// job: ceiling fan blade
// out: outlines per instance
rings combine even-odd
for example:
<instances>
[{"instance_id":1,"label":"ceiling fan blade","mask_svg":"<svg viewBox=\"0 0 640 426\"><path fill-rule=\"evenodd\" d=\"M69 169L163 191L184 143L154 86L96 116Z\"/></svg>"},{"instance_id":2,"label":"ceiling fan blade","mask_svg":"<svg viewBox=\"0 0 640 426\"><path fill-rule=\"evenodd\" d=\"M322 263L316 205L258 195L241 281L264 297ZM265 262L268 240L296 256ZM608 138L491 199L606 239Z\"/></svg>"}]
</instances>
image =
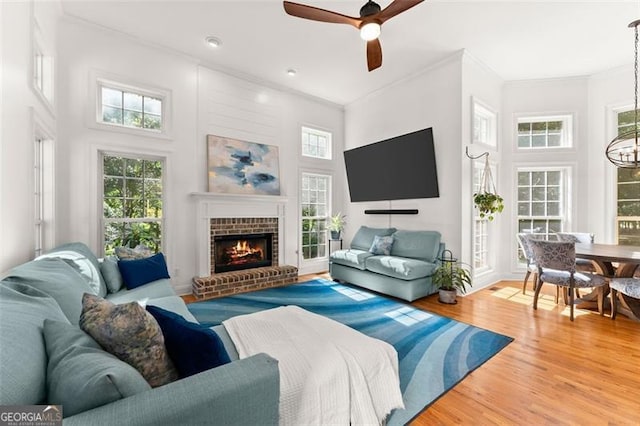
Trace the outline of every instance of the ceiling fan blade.
<instances>
[{"instance_id":1,"label":"ceiling fan blade","mask_svg":"<svg viewBox=\"0 0 640 426\"><path fill-rule=\"evenodd\" d=\"M362 21L361 19L314 7L287 1L282 2L287 14L300 18L323 22L343 24L352 25L358 29Z\"/></svg>"},{"instance_id":2,"label":"ceiling fan blade","mask_svg":"<svg viewBox=\"0 0 640 426\"><path fill-rule=\"evenodd\" d=\"M376 18L380 20L382 23L395 16L399 14L424 1L425 0L394 0L392 3L380 12L377 14Z\"/></svg>"},{"instance_id":3,"label":"ceiling fan blade","mask_svg":"<svg viewBox=\"0 0 640 426\"><path fill-rule=\"evenodd\" d=\"M380 67L382 63L382 51L380 42L378 38L367 42L367 57L368 71L370 72Z\"/></svg>"}]
</instances>

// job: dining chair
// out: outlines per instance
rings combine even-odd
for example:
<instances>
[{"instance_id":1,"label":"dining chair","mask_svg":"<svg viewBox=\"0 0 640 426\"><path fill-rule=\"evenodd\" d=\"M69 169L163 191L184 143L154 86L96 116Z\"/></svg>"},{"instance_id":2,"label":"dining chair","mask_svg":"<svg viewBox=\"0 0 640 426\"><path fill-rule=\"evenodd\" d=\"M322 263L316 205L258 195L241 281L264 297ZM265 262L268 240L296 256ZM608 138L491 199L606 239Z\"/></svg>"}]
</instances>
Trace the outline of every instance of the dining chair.
<instances>
[{"instance_id":1,"label":"dining chair","mask_svg":"<svg viewBox=\"0 0 640 426\"><path fill-rule=\"evenodd\" d=\"M534 274L533 281L534 291L536 286L538 269L533 258L533 254L528 244L527 239L531 235L524 233L518 233L517 236L518 244L524 255L527 263L526 268L527 268L525 277L523 282L522 293L526 295L526 289L529 277L532 273Z\"/></svg>"},{"instance_id":2,"label":"dining chair","mask_svg":"<svg viewBox=\"0 0 640 426\"><path fill-rule=\"evenodd\" d=\"M543 283L549 283L560 287L567 288L568 292L570 309L570 320L574 321L574 312L575 290L579 288L592 287L597 288L598 293L597 300L599 314L604 315L604 291L603 287L607 281L600 275L578 272L576 270L575 242L549 241L530 239L528 241L534 256L535 261L538 268L538 280L535 290L533 308L537 310L538 297Z\"/></svg>"},{"instance_id":3,"label":"dining chair","mask_svg":"<svg viewBox=\"0 0 640 426\"><path fill-rule=\"evenodd\" d=\"M640 279L636 278L614 278L610 280L609 284L611 292L611 319L615 319L618 308L618 304L622 303L624 308L623 312L628 316L638 319L635 312L629 308L629 306L622 297L623 294L629 298L635 299L640 305Z\"/></svg>"},{"instance_id":4,"label":"dining chair","mask_svg":"<svg viewBox=\"0 0 640 426\"><path fill-rule=\"evenodd\" d=\"M593 244L596 236L592 233L574 232L557 232L556 234L559 241L572 242L576 243L589 244ZM586 272L593 273L598 272L594 264L591 260L587 259L577 258L576 261L576 270L580 272Z\"/></svg>"}]
</instances>

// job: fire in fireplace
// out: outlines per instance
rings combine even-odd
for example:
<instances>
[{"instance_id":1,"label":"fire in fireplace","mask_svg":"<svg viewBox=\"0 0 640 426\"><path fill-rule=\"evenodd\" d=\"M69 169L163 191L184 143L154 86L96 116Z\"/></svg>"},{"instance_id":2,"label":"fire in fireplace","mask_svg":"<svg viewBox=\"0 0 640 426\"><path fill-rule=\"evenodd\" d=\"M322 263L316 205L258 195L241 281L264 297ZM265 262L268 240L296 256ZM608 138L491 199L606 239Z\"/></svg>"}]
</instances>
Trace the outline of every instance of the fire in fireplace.
<instances>
[{"instance_id":1,"label":"fire in fireplace","mask_svg":"<svg viewBox=\"0 0 640 426\"><path fill-rule=\"evenodd\" d=\"M267 233L263 234L250 234L234 235L214 236L214 257L215 261L214 270L216 273L233 271L259 267L272 266L272 234Z\"/></svg>"}]
</instances>

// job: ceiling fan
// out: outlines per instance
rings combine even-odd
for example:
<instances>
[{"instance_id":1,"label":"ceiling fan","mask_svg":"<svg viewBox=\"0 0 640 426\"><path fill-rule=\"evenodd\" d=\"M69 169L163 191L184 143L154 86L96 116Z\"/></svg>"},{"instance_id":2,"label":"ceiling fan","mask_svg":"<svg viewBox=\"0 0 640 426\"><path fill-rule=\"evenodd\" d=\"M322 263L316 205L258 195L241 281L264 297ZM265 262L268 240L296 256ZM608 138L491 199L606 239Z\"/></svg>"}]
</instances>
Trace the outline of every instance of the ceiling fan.
<instances>
[{"instance_id":1,"label":"ceiling fan","mask_svg":"<svg viewBox=\"0 0 640 426\"><path fill-rule=\"evenodd\" d=\"M361 38L367 41L367 58L368 70L371 71L381 66L382 62L382 50L378 36L380 35L381 25L391 18L403 12L420 3L425 0L394 0L385 9L381 9L380 5L373 1L369 0L360 10L360 18L353 17L327 10L288 1L284 1L284 8L287 14L306 19L323 22L344 24L351 25L360 30Z\"/></svg>"}]
</instances>

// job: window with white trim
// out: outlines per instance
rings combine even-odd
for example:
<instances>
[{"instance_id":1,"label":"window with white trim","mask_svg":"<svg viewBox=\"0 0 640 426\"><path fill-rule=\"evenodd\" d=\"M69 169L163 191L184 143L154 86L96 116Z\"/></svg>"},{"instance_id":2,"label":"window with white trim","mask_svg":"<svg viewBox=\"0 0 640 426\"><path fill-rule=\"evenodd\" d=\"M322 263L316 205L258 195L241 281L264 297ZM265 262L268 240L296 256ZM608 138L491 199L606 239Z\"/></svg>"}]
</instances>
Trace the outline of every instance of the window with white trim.
<instances>
[{"instance_id":1,"label":"window with white trim","mask_svg":"<svg viewBox=\"0 0 640 426\"><path fill-rule=\"evenodd\" d=\"M489 221L487 217L481 218L478 209L474 207L473 238L473 262L474 274L477 275L490 269L489 256L489 236L488 227ZM473 190L474 194L481 190L482 180L482 176L485 166L484 161L473 161ZM492 170L492 175L496 175L494 166L490 166Z\"/></svg>"},{"instance_id":2,"label":"window with white trim","mask_svg":"<svg viewBox=\"0 0 640 426\"><path fill-rule=\"evenodd\" d=\"M567 148L572 146L572 115L561 115L559 116L525 117L518 118L517 129L517 147L524 150L547 149Z\"/></svg>"},{"instance_id":3,"label":"window with white trim","mask_svg":"<svg viewBox=\"0 0 640 426\"><path fill-rule=\"evenodd\" d=\"M569 188L568 183L569 168L556 167L554 168L517 168L517 210L518 232L534 234L546 240L555 240L554 232L562 232L566 219ZM524 262L521 253L519 261Z\"/></svg>"},{"instance_id":4,"label":"window with white trim","mask_svg":"<svg viewBox=\"0 0 640 426\"><path fill-rule=\"evenodd\" d=\"M45 203L44 196L45 175L44 168L44 139L37 137L34 142L34 212L35 236L34 240L35 252L36 257L42 254L44 250L45 230L45 220L44 207Z\"/></svg>"},{"instance_id":5,"label":"window with white trim","mask_svg":"<svg viewBox=\"0 0 640 426\"><path fill-rule=\"evenodd\" d=\"M331 176L322 174L310 173L303 172L301 176L301 220L302 226L301 233L302 245L302 260L322 259L327 258L328 254L327 239L327 224L330 216L331 184Z\"/></svg>"},{"instance_id":6,"label":"window with white trim","mask_svg":"<svg viewBox=\"0 0 640 426\"><path fill-rule=\"evenodd\" d=\"M636 169L617 168L616 233L617 243L621 245L640 245L640 172ZM633 108L629 110L620 111L616 114L618 135L634 130L635 116Z\"/></svg>"},{"instance_id":7,"label":"window with white trim","mask_svg":"<svg viewBox=\"0 0 640 426\"><path fill-rule=\"evenodd\" d=\"M104 255L113 255L116 246L125 246L133 248L139 245L145 246L156 252L161 251L163 240L163 227L165 218L163 212L163 187L164 159L156 158L103 153L101 157L102 182L103 192L102 196L103 238L103 245Z\"/></svg>"},{"instance_id":8,"label":"window with white trim","mask_svg":"<svg viewBox=\"0 0 640 426\"><path fill-rule=\"evenodd\" d=\"M497 146L497 115L496 113L477 101L473 101L473 143L481 143L496 148Z\"/></svg>"},{"instance_id":9,"label":"window with white trim","mask_svg":"<svg viewBox=\"0 0 640 426\"><path fill-rule=\"evenodd\" d=\"M97 116L98 123L128 128L141 129L152 132L163 132L165 127L165 96L134 89L121 87L114 83L98 81L98 104L99 110Z\"/></svg>"},{"instance_id":10,"label":"window with white trim","mask_svg":"<svg viewBox=\"0 0 640 426\"><path fill-rule=\"evenodd\" d=\"M332 156L332 134L329 132L302 126L301 133L302 155L308 157L331 160Z\"/></svg>"}]
</instances>

